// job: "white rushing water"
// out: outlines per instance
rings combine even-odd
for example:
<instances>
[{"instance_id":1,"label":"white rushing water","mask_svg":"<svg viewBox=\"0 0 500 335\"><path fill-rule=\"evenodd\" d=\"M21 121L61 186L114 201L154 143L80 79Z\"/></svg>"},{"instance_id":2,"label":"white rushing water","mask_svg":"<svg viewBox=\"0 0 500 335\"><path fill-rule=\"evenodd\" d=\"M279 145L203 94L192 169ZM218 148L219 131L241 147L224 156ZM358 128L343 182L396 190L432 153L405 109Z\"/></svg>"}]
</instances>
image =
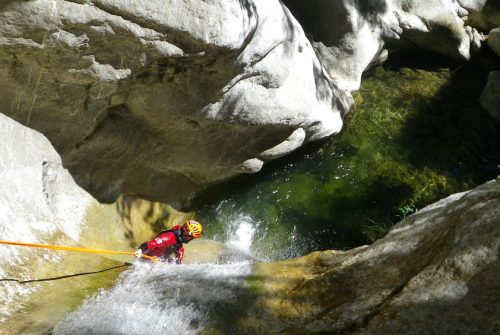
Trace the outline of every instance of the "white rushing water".
<instances>
[{"instance_id":1,"label":"white rushing water","mask_svg":"<svg viewBox=\"0 0 500 335\"><path fill-rule=\"evenodd\" d=\"M243 214L236 214L238 215L230 221L227 227L226 239L225 243L231 248L233 248L249 256L252 256L252 242L256 228L257 224L249 215Z\"/></svg>"},{"instance_id":2,"label":"white rushing water","mask_svg":"<svg viewBox=\"0 0 500 335\"><path fill-rule=\"evenodd\" d=\"M233 226L225 245L237 255L242 257L232 257L227 263L169 264L154 264L138 262L122 274L114 287L108 290L103 290L83 303L80 308L58 323L53 332L54 335L121 334L125 335L144 334L196 334L217 317L217 313L221 312L221 306L225 305L238 297L238 291L246 287L246 278L251 272L252 263L244 254L249 252L250 244L255 229L248 220L243 220Z\"/></svg>"},{"instance_id":3,"label":"white rushing water","mask_svg":"<svg viewBox=\"0 0 500 335\"><path fill-rule=\"evenodd\" d=\"M138 262L122 273L114 286L86 299L74 312L68 315L56 325L52 334L195 334L216 318L221 307L237 297L239 290L245 287L252 265L252 245L257 225L248 215L237 215L231 219L225 229L225 235L217 239L225 245L225 257L214 257L215 261L208 263L174 265L166 264L155 265ZM0 239L22 242L52 244L55 238L68 238L79 241L85 211L95 200L76 185L48 140L42 135L0 114L0 137L3 143L0 160ZM45 273L37 274L48 264L57 264L61 254L44 250L7 246L1 246L0 278L28 279L44 277ZM16 306L36 292L39 284L24 286L9 280L0 289L0 323L17 311ZM62 273L74 271L63 268Z\"/></svg>"},{"instance_id":4,"label":"white rushing water","mask_svg":"<svg viewBox=\"0 0 500 335\"><path fill-rule=\"evenodd\" d=\"M53 331L53 335L100 334L167 334L171 335L182 334L196 334L208 321L216 316L217 311L215 306L220 303L224 303L234 298L236 291L245 285L245 278L250 272L250 262L245 262L227 264L192 264L186 265L164 264L157 265L145 264L136 264L131 268L123 273L115 287L109 290L103 290L97 295L85 301L79 309L60 322Z\"/></svg>"}]
</instances>

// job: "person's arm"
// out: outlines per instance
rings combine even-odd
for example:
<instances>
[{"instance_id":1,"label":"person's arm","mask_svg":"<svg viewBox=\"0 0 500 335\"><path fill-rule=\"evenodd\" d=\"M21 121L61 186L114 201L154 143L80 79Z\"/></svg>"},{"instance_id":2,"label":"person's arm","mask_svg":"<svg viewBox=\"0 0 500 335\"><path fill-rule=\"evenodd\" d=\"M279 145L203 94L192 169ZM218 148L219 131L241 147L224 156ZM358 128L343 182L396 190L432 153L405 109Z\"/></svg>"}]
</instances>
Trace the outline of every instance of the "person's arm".
<instances>
[{"instance_id":1,"label":"person's arm","mask_svg":"<svg viewBox=\"0 0 500 335\"><path fill-rule=\"evenodd\" d=\"M184 254L184 247L181 247L177 250L176 255L176 264L181 264Z\"/></svg>"}]
</instances>

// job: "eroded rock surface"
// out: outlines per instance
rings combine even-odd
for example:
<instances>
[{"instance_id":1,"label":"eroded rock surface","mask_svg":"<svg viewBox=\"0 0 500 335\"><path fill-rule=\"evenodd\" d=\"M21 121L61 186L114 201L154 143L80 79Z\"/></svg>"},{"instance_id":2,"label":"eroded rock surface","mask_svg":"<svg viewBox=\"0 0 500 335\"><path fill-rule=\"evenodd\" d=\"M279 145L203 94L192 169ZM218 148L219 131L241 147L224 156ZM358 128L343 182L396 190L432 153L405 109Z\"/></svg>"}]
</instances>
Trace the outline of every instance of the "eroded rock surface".
<instances>
[{"instance_id":1,"label":"eroded rock surface","mask_svg":"<svg viewBox=\"0 0 500 335\"><path fill-rule=\"evenodd\" d=\"M387 0L365 1L361 0L347 1L313 0L315 1L283 0L301 23L326 71L344 87L349 90L358 90L362 73L370 66L384 60L387 56L387 52L407 48L418 48L456 59L469 59L474 51L479 49L484 38L482 32L487 33L491 26L499 23L500 7L493 1L486 3L482 1L457 1L449 0L415 1Z\"/></svg>"},{"instance_id":2,"label":"eroded rock surface","mask_svg":"<svg viewBox=\"0 0 500 335\"><path fill-rule=\"evenodd\" d=\"M349 110L352 100L349 93L340 90L324 71L297 21L279 1L260 0L248 1L184 1L44 0L26 1L15 0L1 3L0 12L0 112L45 134L54 145L77 182L101 201L113 201L121 194L134 195L167 201L184 201L201 189L241 173L258 171L265 161L281 156L309 141L323 138L339 131L342 125L342 116Z\"/></svg>"},{"instance_id":3,"label":"eroded rock surface","mask_svg":"<svg viewBox=\"0 0 500 335\"><path fill-rule=\"evenodd\" d=\"M10 0L0 4L0 112L45 134L53 144L77 182L101 201L113 201L122 194L183 203L202 189L241 173L258 172L265 162L284 155L310 141L323 138L339 131L352 100L349 92L358 88L362 73L370 65L385 59L388 49L417 47L455 58L467 59L481 44L482 36L476 29L486 32L498 23L498 5L496 1L436 0L429 2L389 0L366 1L284 1L293 14L277 0L191 1L39 0L30 1Z\"/></svg>"},{"instance_id":4,"label":"eroded rock surface","mask_svg":"<svg viewBox=\"0 0 500 335\"><path fill-rule=\"evenodd\" d=\"M48 140L43 135L23 126L3 115L0 116L0 240L30 243L42 243L51 242L62 236L76 241L80 236L80 226L86 211L94 200L90 195L75 184L70 174L62 166L60 158ZM16 309L22 307L21 298L37 290L38 285L25 286L8 279L13 278L20 280L32 279L33 274L43 273L42 268L58 261L58 255L39 249L0 245L0 278L5 280L0 287L0 299L4 302L0 308L0 324Z\"/></svg>"},{"instance_id":5,"label":"eroded rock surface","mask_svg":"<svg viewBox=\"0 0 500 335\"><path fill-rule=\"evenodd\" d=\"M257 295L249 297L248 308L236 327L252 328L255 334L283 333L294 334L322 331L346 334L497 334L500 330L500 320L491 315L500 315L500 178L470 191L453 195L406 218L394 227L387 236L368 247L363 247L345 252L335 251L316 252L301 258L282 262L257 265L252 281Z\"/></svg>"}]
</instances>

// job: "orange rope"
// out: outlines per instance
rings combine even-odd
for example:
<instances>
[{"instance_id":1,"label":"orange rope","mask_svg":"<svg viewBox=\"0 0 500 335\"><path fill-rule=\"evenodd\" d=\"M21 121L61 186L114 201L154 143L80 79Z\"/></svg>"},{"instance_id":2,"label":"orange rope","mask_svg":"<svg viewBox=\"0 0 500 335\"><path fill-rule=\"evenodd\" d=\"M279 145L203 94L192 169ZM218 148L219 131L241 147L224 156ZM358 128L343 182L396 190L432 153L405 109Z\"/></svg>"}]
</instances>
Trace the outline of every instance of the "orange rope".
<instances>
[{"instance_id":1,"label":"orange rope","mask_svg":"<svg viewBox=\"0 0 500 335\"><path fill-rule=\"evenodd\" d=\"M116 251L97 249L93 249L77 247L58 246L52 245L48 245L27 243L15 242L0 240L0 244L31 247L42 248L55 250L74 251L79 252L98 253L115 254L119 254L135 256L135 252L121 251ZM150 256L146 255L141 255L142 258L148 259L154 262L157 262L157 257Z\"/></svg>"}]
</instances>

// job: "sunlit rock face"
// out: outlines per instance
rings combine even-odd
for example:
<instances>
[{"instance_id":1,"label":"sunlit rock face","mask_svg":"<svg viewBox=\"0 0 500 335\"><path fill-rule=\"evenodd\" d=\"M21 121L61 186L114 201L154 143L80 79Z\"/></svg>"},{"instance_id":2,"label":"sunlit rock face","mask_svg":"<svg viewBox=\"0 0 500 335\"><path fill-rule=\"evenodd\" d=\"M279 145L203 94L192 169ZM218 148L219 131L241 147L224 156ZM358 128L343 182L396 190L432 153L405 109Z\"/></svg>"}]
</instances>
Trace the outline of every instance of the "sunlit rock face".
<instances>
[{"instance_id":1,"label":"sunlit rock face","mask_svg":"<svg viewBox=\"0 0 500 335\"><path fill-rule=\"evenodd\" d=\"M386 0L369 1L285 0L292 13L277 0L186 1L92 0L8 0L0 3L0 112L45 134L53 144L77 182L101 201L113 201L121 194L184 203L202 189L241 173L258 172L265 162L287 154L309 141L320 139L338 132L351 103L350 91L358 89L362 74L370 65L386 59L388 50L412 47L420 48L455 58L468 59L484 38L475 28L485 32L499 24L499 7L495 1L450 0L414 1Z\"/></svg>"},{"instance_id":2,"label":"sunlit rock face","mask_svg":"<svg viewBox=\"0 0 500 335\"><path fill-rule=\"evenodd\" d=\"M3 115L0 116L0 240L15 241L22 241L30 243L49 243L58 239L75 240L80 239L80 229L86 210L95 200L86 192L76 185L67 170L62 167L60 158L50 143L43 135L23 126ZM0 324L14 309L22 307L20 300L22 297L39 289L39 285L23 285L7 279L14 278L20 281L30 279L38 274L44 274L43 268L60 261L59 255L40 249L0 245L0 278L8 280L0 284L0 298L3 302L0 307Z\"/></svg>"},{"instance_id":3,"label":"sunlit rock face","mask_svg":"<svg viewBox=\"0 0 500 335\"><path fill-rule=\"evenodd\" d=\"M418 48L453 58L468 59L473 51L479 49L483 37L475 28L479 29L495 20L493 5L487 5L483 2L465 3L468 1L437 0L427 1L377 0L372 1L356 0L352 1L338 0L314 0L310 1L292 0L283 0L301 23L327 73L349 91L358 89L363 71L372 64L385 60L388 51L404 48ZM474 11L476 19L468 21L468 11L466 7Z\"/></svg>"},{"instance_id":4,"label":"sunlit rock face","mask_svg":"<svg viewBox=\"0 0 500 335\"><path fill-rule=\"evenodd\" d=\"M350 109L351 95L340 90L324 71L300 26L286 8L277 0L191 1L37 0L31 1L11 0L0 4L0 112L46 135L61 155L63 162L78 183L101 201L114 201L119 194L133 195L182 202L203 188L241 173L258 171L266 161L289 153L308 141L320 139L340 131L343 115Z\"/></svg>"},{"instance_id":5,"label":"sunlit rock face","mask_svg":"<svg viewBox=\"0 0 500 335\"><path fill-rule=\"evenodd\" d=\"M495 181L490 182L470 191L453 195L423 209L394 226L387 236L368 247L363 247L345 252L337 251L316 252L298 259L275 263L259 264L252 278L254 291L258 295L249 297L245 314L235 327L253 328L255 334L283 333L294 334L324 331L331 331L346 334L450 334L454 333L477 334L497 334L500 329L500 320L489 316L500 314L500 177Z\"/></svg>"}]
</instances>

